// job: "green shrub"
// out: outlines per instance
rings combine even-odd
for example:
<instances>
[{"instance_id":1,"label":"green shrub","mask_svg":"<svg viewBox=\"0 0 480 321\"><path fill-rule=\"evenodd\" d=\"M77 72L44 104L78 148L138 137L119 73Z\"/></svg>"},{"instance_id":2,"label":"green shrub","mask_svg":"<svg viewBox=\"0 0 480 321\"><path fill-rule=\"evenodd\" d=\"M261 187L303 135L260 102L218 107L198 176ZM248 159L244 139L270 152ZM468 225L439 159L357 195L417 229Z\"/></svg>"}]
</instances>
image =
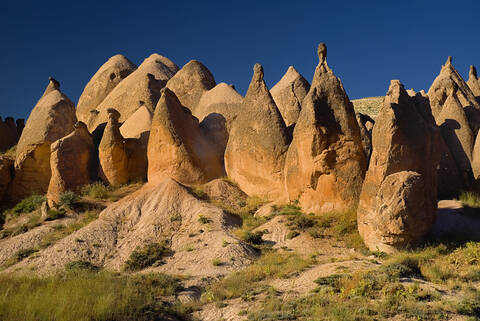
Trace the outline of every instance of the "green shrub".
<instances>
[{"instance_id":1,"label":"green shrub","mask_svg":"<svg viewBox=\"0 0 480 321\"><path fill-rule=\"evenodd\" d=\"M135 271L143 269L161 261L164 257L172 254L172 252L167 241L163 241L160 243L150 243L146 245L142 248L138 248L132 252L128 260L126 261L125 266L126 270Z\"/></svg>"},{"instance_id":2,"label":"green shrub","mask_svg":"<svg viewBox=\"0 0 480 321\"><path fill-rule=\"evenodd\" d=\"M13 212L17 214L24 213L29 213L33 211L38 209L46 199L45 196L34 194L24 199L17 204L16 204L12 210Z\"/></svg>"},{"instance_id":3,"label":"green shrub","mask_svg":"<svg viewBox=\"0 0 480 321\"><path fill-rule=\"evenodd\" d=\"M84 196L88 196L97 199L105 199L108 197L109 187L104 184L101 182L95 182L95 183L83 186L81 190L81 194Z\"/></svg>"},{"instance_id":4,"label":"green shrub","mask_svg":"<svg viewBox=\"0 0 480 321\"><path fill-rule=\"evenodd\" d=\"M199 186L197 186L192 188L192 193L199 199L204 200L208 200L209 198L208 194Z\"/></svg>"},{"instance_id":5,"label":"green shrub","mask_svg":"<svg viewBox=\"0 0 480 321\"><path fill-rule=\"evenodd\" d=\"M211 222L211 219L205 216L201 215L200 214L198 221L202 224L207 224Z\"/></svg>"},{"instance_id":6,"label":"green shrub","mask_svg":"<svg viewBox=\"0 0 480 321\"><path fill-rule=\"evenodd\" d=\"M258 245L263 243L262 237L264 233L264 231L260 231L252 232L248 231L247 233L246 231L243 237L243 240L251 244Z\"/></svg>"},{"instance_id":7,"label":"green shrub","mask_svg":"<svg viewBox=\"0 0 480 321\"><path fill-rule=\"evenodd\" d=\"M288 238L289 240L294 238L300 235L301 234L297 231L290 231L286 236L287 240Z\"/></svg>"},{"instance_id":8,"label":"green shrub","mask_svg":"<svg viewBox=\"0 0 480 321\"><path fill-rule=\"evenodd\" d=\"M75 193L72 191L66 191L62 193L61 192L59 206L65 206L69 208L72 208L75 204L79 202L79 196Z\"/></svg>"},{"instance_id":9,"label":"green shrub","mask_svg":"<svg viewBox=\"0 0 480 321\"><path fill-rule=\"evenodd\" d=\"M70 272L87 271L97 271L100 269L99 268L91 263L92 262L81 260L76 260L78 261L73 261L66 264L65 264L64 268L66 272Z\"/></svg>"},{"instance_id":10,"label":"green shrub","mask_svg":"<svg viewBox=\"0 0 480 321\"><path fill-rule=\"evenodd\" d=\"M37 249L33 248L25 248L27 249L22 249L17 251L13 256L4 263L4 267L8 267L16 264L27 258L38 251Z\"/></svg>"},{"instance_id":11,"label":"green shrub","mask_svg":"<svg viewBox=\"0 0 480 321\"><path fill-rule=\"evenodd\" d=\"M61 208L63 209L49 209L47 212L47 216L46 220L50 221L58 219L65 217L66 212L65 209Z\"/></svg>"},{"instance_id":12,"label":"green shrub","mask_svg":"<svg viewBox=\"0 0 480 321\"><path fill-rule=\"evenodd\" d=\"M459 197L459 199L464 205L475 208L480 208L480 195L477 194L473 192L462 192Z\"/></svg>"},{"instance_id":13,"label":"green shrub","mask_svg":"<svg viewBox=\"0 0 480 321\"><path fill-rule=\"evenodd\" d=\"M223 264L223 262L218 258L214 258L212 261L212 265L215 266L219 266Z\"/></svg>"}]
</instances>

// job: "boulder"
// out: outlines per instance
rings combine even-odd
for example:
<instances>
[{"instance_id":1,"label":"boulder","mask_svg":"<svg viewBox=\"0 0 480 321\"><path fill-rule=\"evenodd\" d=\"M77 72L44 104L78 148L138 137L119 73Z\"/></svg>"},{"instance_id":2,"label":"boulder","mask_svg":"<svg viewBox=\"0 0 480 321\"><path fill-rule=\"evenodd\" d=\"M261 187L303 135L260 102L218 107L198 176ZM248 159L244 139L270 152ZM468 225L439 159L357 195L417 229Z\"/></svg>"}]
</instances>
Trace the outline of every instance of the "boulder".
<instances>
[{"instance_id":1,"label":"boulder","mask_svg":"<svg viewBox=\"0 0 480 321\"><path fill-rule=\"evenodd\" d=\"M194 115L201 121L211 114L214 113L222 115L226 120L228 131L230 131L233 122L236 118L241 107L240 106L244 98L236 91L232 85L228 85L225 83L221 83L203 94L197 106L193 112Z\"/></svg>"},{"instance_id":2,"label":"boulder","mask_svg":"<svg viewBox=\"0 0 480 321\"><path fill-rule=\"evenodd\" d=\"M289 142L284 121L263 79L263 67L257 63L254 67L254 73L246 95L241 106L241 110L232 126L225 153L225 166L228 177L235 181L243 191L249 195L261 195L273 199L284 197L283 170L287 150Z\"/></svg>"},{"instance_id":3,"label":"boulder","mask_svg":"<svg viewBox=\"0 0 480 321\"><path fill-rule=\"evenodd\" d=\"M118 186L127 183L129 179L128 166L128 158L124 139L120 132L120 125L118 121L120 117L120 113L115 109L109 108L107 112L109 116L109 120L106 126L98 148L99 156L100 171L99 176L108 183L114 186Z\"/></svg>"},{"instance_id":4,"label":"boulder","mask_svg":"<svg viewBox=\"0 0 480 321\"><path fill-rule=\"evenodd\" d=\"M152 114L160 96L160 91L165 85L168 80L178 71L178 67L169 59L157 54L152 54L133 72L118 84L105 98L90 115L87 125L90 131L94 131L97 127L108 120L107 109L113 106L117 109L120 114L119 122L123 123L126 120L138 109L144 105Z\"/></svg>"},{"instance_id":5,"label":"boulder","mask_svg":"<svg viewBox=\"0 0 480 321\"><path fill-rule=\"evenodd\" d=\"M147 152L148 158L148 182L154 182L169 177L183 184L192 185L204 183L224 175L222 163L211 143L201 131L198 119L193 116L188 108L184 107L173 92L169 88L164 88L153 117Z\"/></svg>"},{"instance_id":6,"label":"boulder","mask_svg":"<svg viewBox=\"0 0 480 321\"><path fill-rule=\"evenodd\" d=\"M0 201L1 201L5 198L8 187L13 178L14 162L15 161L11 159L6 157L1 157L0 155Z\"/></svg>"},{"instance_id":7,"label":"boulder","mask_svg":"<svg viewBox=\"0 0 480 321\"><path fill-rule=\"evenodd\" d=\"M215 87L216 83L212 74L203 64L195 60L191 60L182 68L167 82L166 87L173 91L182 105L190 109L193 115L196 115L196 109L203 94L207 91Z\"/></svg>"},{"instance_id":8,"label":"boulder","mask_svg":"<svg viewBox=\"0 0 480 321\"><path fill-rule=\"evenodd\" d=\"M87 122L90 116L90 111L95 109L119 83L134 71L138 67L122 55L119 54L112 57L100 67L87 84L82 93L78 101L76 114L79 121Z\"/></svg>"},{"instance_id":9,"label":"boulder","mask_svg":"<svg viewBox=\"0 0 480 321\"><path fill-rule=\"evenodd\" d=\"M373 148L369 166L362 189L357 214L359 232L368 248L373 251L391 252L417 241L426 234L434 221L437 203L437 179L436 170L439 162L438 143L439 131L427 109L414 98L408 95L399 80L392 80L390 87L373 129Z\"/></svg>"},{"instance_id":10,"label":"boulder","mask_svg":"<svg viewBox=\"0 0 480 321\"><path fill-rule=\"evenodd\" d=\"M432 84L428 92L431 107L433 116L437 119L441 112L448 97L455 93L459 102L464 109L471 128L475 135L480 127L480 104L476 99L472 91L455 69L452 64L452 59L450 56L442 67L441 71Z\"/></svg>"},{"instance_id":11,"label":"boulder","mask_svg":"<svg viewBox=\"0 0 480 321\"><path fill-rule=\"evenodd\" d=\"M318 212L337 210L342 210L353 207L357 203L366 169L366 158L363 151L360 131L353 107L340 81L329 67L326 60L326 46L322 43L318 47L319 63L315 71L311 87L303 102L301 111L293 133L293 140L288 150L285 167L285 185L287 189L289 200L299 200L303 211Z\"/></svg>"},{"instance_id":12,"label":"boulder","mask_svg":"<svg viewBox=\"0 0 480 321\"><path fill-rule=\"evenodd\" d=\"M479 101L480 103L480 81L478 78L476 68L472 65L471 67L470 65L469 77L469 81L468 79L467 84L475 96L476 96L478 102Z\"/></svg>"},{"instance_id":13,"label":"boulder","mask_svg":"<svg viewBox=\"0 0 480 321\"><path fill-rule=\"evenodd\" d=\"M46 193L48 188L51 176L50 163L50 145L55 141L65 136L73 131L76 122L75 107L73 102L60 91L60 84L54 79L50 77L50 82L43 95L37 103L30 115L24 128L16 149L15 170L15 176L11 186L10 193L11 197L16 200L26 197L33 193Z\"/></svg>"},{"instance_id":14,"label":"boulder","mask_svg":"<svg viewBox=\"0 0 480 321\"><path fill-rule=\"evenodd\" d=\"M270 92L285 122L286 126L289 126L296 123L301 109L301 105L310 88L310 85L306 79L296 71L294 67L290 66L285 74L277 84L271 88Z\"/></svg>"},{"instance_id":15,"label":"boulder","mask_svg":"<svg viewBox=\"0 0 480 321\"><path fill-rule=\"evenodd\" d=\"M50 207L58 205L60 201L61 194L67 191L71 191L78 192L81 187L92 182L96 175L94 174L95 162L94 157L95 153L92 135L88 131L86 125L82 122L77 122L72 133L58 140L51 144L51 148L50 165L52 173L47 194L48 204Z\"/></svg>"}]
</instances>

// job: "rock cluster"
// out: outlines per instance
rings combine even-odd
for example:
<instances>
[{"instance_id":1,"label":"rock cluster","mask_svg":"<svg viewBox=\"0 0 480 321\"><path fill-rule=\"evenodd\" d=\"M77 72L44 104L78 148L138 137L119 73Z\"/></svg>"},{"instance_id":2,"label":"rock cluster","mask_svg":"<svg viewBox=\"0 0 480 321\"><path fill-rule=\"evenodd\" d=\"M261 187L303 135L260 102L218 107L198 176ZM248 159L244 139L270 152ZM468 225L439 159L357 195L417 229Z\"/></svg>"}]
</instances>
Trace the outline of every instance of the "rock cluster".
<instances>
[{"instance_id":1,"label":"rock cluster","mask_svg":"<svg viewBox=\"0 0 480 321\"><path fill-rule=\"evenodd\" d=\"M24 119L19 119L15 122L12 117L6 117L4 122L0 116L0 152L6 151L17 144L20 137L25 126L24 123Z\"/></svg>"}]
</instances>

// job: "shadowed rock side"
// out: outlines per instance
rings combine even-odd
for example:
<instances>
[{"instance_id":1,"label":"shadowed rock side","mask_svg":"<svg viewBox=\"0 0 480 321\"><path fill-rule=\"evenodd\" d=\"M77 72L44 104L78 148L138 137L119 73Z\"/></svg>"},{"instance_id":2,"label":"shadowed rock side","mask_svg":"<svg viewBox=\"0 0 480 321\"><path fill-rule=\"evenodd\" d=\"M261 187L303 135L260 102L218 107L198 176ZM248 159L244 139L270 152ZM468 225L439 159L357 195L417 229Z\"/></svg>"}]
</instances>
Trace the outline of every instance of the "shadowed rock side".
<instances>
[{"instance_id":1,"label":"shadowed rock side","mask_svg":"<svg viewBox=\"0 0 480 321\"><path fill-rule=\"evenodd\" d=\"M150 57L146 58L142 64L133 72L118 84L97 107L95 112L91 112L87 125L90 131L94 130L101 124L108 121L107 109L113 106L119 111L121 115L119 121L123 122L129 118L134 112L142 106L145 106L152 114L160 96L160 91L165 85L168 80L178 71L178 67L167 58L154 53Z\"/></svg>"},{"instance_id":2,"label":"shadowed rock side","mask_svg":"<svg viewBox=\"0 0 480 321\"><path fill-rule=\"evenodd\" d=\"M471 67L470 65L469 78L467 84L473 93L476 97L480 104L480 81L478 78L477 72L476 68L472 65Z\"/></svg>"},{"instance_id":3,"label":"shadowed rock side","mask_svg":"<svg viewBox=\"0 0 480 321\"><path fill-rule=\"evenodd\" d=\"M476 138L472 154L472 161L471 165L474 179L476 180L480 179L480 131Z\"/></svg>"},{"instance_id":4,"label":"shadowed rock side","mask_svg":"<svg viewBox=\"0 0 480 321\"><path fill-rule=\"evenodd\" d=\"M232 126L225 153L225 166L228 177L235 181L243 191L249 195L263 195L273 199L284 197L283 174L286 152L289 144L284 121L263 79L263 67L257 63L254 67L254 73L246 95L241 106L241 110Z\"/></svg>"},{"instance_id":5,"label":"shadowed rock side","mask_svg":"<svg viewBox=\"0 0 480 321\"><path fill-rule=\"evenodd\" d=\"M360 113L356 113L356 117L358 125L360 130L362 145L364 153L366 159L368 164L370 158L372 147L371 136L371 132L373 128L374 122L368 115L365 115ZM368 123L368 128L367 126Z\"/></svg>"},{"instance_id":6,"label":"shadowed rock side","mask_svg":"<svg viewBox=\"0 0 480 321\"><path fill-rule=\"evenodd\" d=\"M95 109L120 82L137 69L137 66L130 61L124 56L119 54L112 57L100 67L87 84L82 93L78 101L76 114L79 121L86 123L90 116L90 111Z\"/></svg>"},{"instance_id":7,"label":"shadowed rock side","mask_svg":"<svg viewBox=\"0 0 480 321\"><path fill-rule=\"evenodd\" d=\"M196 116L196 109L203 94L207 91L215 87L216 83L212 74L203 64L195 60L191 60L181 69L167 82L166 87L173 91L182 105L190 109L191 113Z\"/></svg>"},{"instance_id":8,"label":"shadowed rock side","mask_svg":"<svg viewBox=\"0 0 480 321\"><path fill-rule=\"evenodd\" d=\"M18 119L15 124L15 120L11 117L6 117L4 122L0 116L0 152L6 151L12 147L17 144L23 130L24 126L24 119Z\"/></svg>"},{"instance_id":9,"label":"shadowed rock side","mask_svg":"<svg viewBox=\"0 0 480 321\"><path fill-rule=\"evenodd\" d=\"M100 215L98 219L76 232L62 239L52 246L39 252L39 254L21 262L11 268L34 267L37 274L44 275L61 271L66 263L81 260L90 262L94 265L117 271L121 271L133 250L146 244L169 240L174 255L165 259L165 264L148 270L150 271L187 274L193 276L200 275L205 276L216 275L240 268L250 263L257 254L252 248L231 236L229 230L236 226L238 219L207 203L196 199L186 188L171 179L165 179L156 185L148 184L141 189L106 208ZM208 230L199 220L200 216L209 217ZM212 262L216 258L225 263L220 266L213 266ZM185 251L186 246L195 244L195 251ZM205 229L203 233L197 232Z\"/></svg>"},{"instance_id":10,"label":"shadowed rock side","mask_svg":"<svg viewBox=\"0 0 480 321\"><path fill-rule=\"evenodd\" d=\"M282 78L270 91L271 94L282 116L287 127L293 124L297 121L301 109L301 105L310 88L310 85L306 79L296 71L294 67L290 66L285 74Z\"/></svg>"},{"instance_id":11,"label":"shadowed rock side","mask_svg":"<svg viewBox=\"0 0 480 321\"><path fill-rule=\"evenodd\" d=\"M236 118L238 113L241 109L241 105L243 98L232 86L225 83L221 83L203 94L193 114L201 121L211 114L214 113L222 115L226 121L229 133L233 122Z\"/></svg>"},{"instance_id":12,"label":"shadowed rock side","mask_svg":"<svg viewBox=\"0 0 480 321\"><path fill-rule=\"evenodd\" d=\"M417 241L427 233L435 218L437 199L437 182L436 169L439 160L438 149L438 141L439 131L425 105L419 104L414 97L410 97L397 79L392 81L383 106L377 118L373 131L373 149L369 166L363 185L357 214L359 232L369 249L389 252Z\"/></svg>"},{"instance_id":13,"label":"shadowed rock side","mask_svg":"<svg viewBox=\"0 0 480 321\"><path fill-rule=\"evenodd\" d=\"M7 189L10 183L13 178L14 162L14 160L4 157L0 157L0 201L2 201L6 195Z\"/></svg>"},{"instance_id":14,"label":"shadowed rock side","mask_svg":"<svg viewBox=\"0 0 480 321\"><path fill-rule=\"evenodd\" d=\"M187 185L204 183L214 178L222 177L225 173L222 164L211 142L201 132L198 119L192 116L189 109L183 106L173 92L165 87L154 113L148 146L148 181L152 182L160 180L166 177L170 177L182 183Z\"/></svg>"},{"instance_id":15,"label":"shadowed rock side","mask_svg":"<svg viewBox=\"0 0 480 321\"><path fill-rule=\"evenodd\" d=\"M50 166L52 173L48 189L47 196L49 206L55 206L59 204L61 194L67 190L78 192L79 188L92 182L93 171L95 167L95 155L93 139L86 126L83 122L76 122L74 131L70 134L54 142L51 146Z\"/></svg>"},{"instance_id":16,"label":"shadowed rock side","mask_svg":"<svg viewBox=\"0 0 480 321\"><path fill-rule=\"evenodd\" d=\"M46 193L48 188L51 175L50 164L50 145L55 141L65 136L73 131L76 122L75 109L73 102L60 91L58 82L54 79L50 77L50 82L42 96L32 111L28 119L19 141L16 151L15 170L15 177L12 183L10 194L13 199L20 199L33 193Z\"/></svg>"},{"instance_id":17,"label":"shadowed rock side","mask_svg":"<svg viewBox=\"0 0 480 321\"><path fill-rule=\"evenodd\" d=\"M433 116L437 119L441 112L448 97L456 93L457 98L464 110L471 128L475 136L480 126L480 104L476 99L472 91L458 73L453 66L451 57L450 56L444 66L443 65L440 73L432 84L428 92Z\"/></svg>"},{"instance_id":18,"label":"shadowed rock side","mask_svg":"<svg viewBox=\"0 0 480 321\"><path fill-rule=\"evenodd\" d=\"M320 44L319 49L319 61L310 90L303 102L301 111L293 133L293 140L288 150L285 167L285 184L290 200L299 200L304 211L316 212L345 209L356 205L366 169L366 159L363 151L360 132L352 105L347 96L341 82L327 65L325 44Z\"/></svg>"}]
</instances>

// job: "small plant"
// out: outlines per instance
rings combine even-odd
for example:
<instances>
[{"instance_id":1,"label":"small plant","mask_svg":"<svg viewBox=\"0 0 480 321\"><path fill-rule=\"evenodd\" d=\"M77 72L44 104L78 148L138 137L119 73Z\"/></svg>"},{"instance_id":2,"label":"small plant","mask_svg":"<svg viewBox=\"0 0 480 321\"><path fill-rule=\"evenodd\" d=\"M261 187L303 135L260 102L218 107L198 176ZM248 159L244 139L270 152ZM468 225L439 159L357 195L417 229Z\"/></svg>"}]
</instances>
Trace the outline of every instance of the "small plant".
<instances>
[{"instance_id":1,"label":"small plant","mask_svg":"<svg viewBox=\"0 0 480 321\"><path fill-rule=\"evenodd\" d=\"M290 231L286 236L287 240L288 238L289 240L294 238L300 235L301 234L297 231Z\"/></svg>"},{"instance_id":2,"label":"small plant","mask_svg":"<svg viewBox=\"0 0 480 321\"><path fill-rule=\"evenodd\" d=\"M264 233L264 231L258 231L254 232L246 232L243 237L244 241L251 244L258 245L263 243L262 237Z\"/></svg>"},{"instance_id":3,"label":"small plant","mask_svg":"<svg viewBox=\"0 0 480 321\"><path fill-rule=\"evenodd\" d=\"M58 219L65 217L66 212L65 209L61 208L63 209L49 209L47 212L47 216L46 220L49 221L55 220Z\"/></svg>"},{"instance_id":4,"label":"small plant","mask_svg":"<svg viewBox=\"0 0 480 321\"><path fill-rule=\"evenodd\" d=\"M222 247L226 247L231 244L227 241L225 240L223 240L222 245Z\"/></svg>"},{"instance_id":5,"label":"small plant","mask_svg":"<svg viewBox=\"0 0 480 321\"><path fill-rule=\"evenodd\" d=\"M66 191L62 193L61 192L59 205L62 206L69 207L67 208L72 208L73 206L79 202L79 196L75 193L72 191Z\"/></svg>"},{"instance_id":6,"label":"small plant","mask_svg":"<svg viewBox=\"0 0 480 321\"><path fill-rule=\"evenodd\" d=\"M25 248L27 249L22 249L17 251L10 259L5 262L4 267L9 267L18 263L27 258L38 251L37 249L33 248Z\"/></svg>"},{"instance_id":7,"label":"small plant","mask_svg":"<svg viewBox=\"0 0 480 321\"><path fill-rule=\"evenodd\" d=\"M141 248L139 247L132 252L128 260L126 261L125 266L126 270L135 271L143 269L147 267L151 266L157 262L161 262L164 257L172 254L172 252L167 241L163 241L159 243L150 243Z\"/></svg>"},{"instance_id":8,"label":"small plant","mask_svg":"<svg viewBox=\"0 0 480 321\"><path fill-rule=\"evenodd\" d=\"M462 192L459 197L459 199L464 205L475 208L480 208L480 195L477 194L473 192Z\"/></svg>"},{"instance_id":9,"label":"small plant","mask_svg":"<svg viewBox=\"0 0 480 321\"><path fill-rule=\"evenodd\" d=\"M13 213L19 214L22 213L29 213L33 211L38 209L46 199L45 196L35 194L26 198L21 201L12 209Z\"/></svg>"},{"instance_id":10,"label":"small plant","mask_svg":"<svg viewBox=\"0 0 480 321\"><path fill-rule=\"evenodd\" d=\"M204 200L208 200L208 195L201 187L197 186L197 187L192 188L192 193L199 199Z\"/></svg>"},{"instance_id":11,"label":"small plant","mask_svg":"<svg viewBox=\"0 0 480 321\"><path fill-rule=\"evenodd\" d=\"M182 218L180 214L179 213L175 213L170 217L170 221L173 222L177 222L182 220Z\"/></svg>"},{"instance_id":12,"label":"small plant","mask_svg":"<svg viewBox=\"0 0 480 321\"><path fill-rule=\"evenodd\" d=\"M105 199L108 197L109 187L100 182L95 182L95 183L83 186L81 190L81 194L84 196L88 196L97 199Z\"/></svg>"},{"instance_id":13,"label":"small plant","mask_svg":"<svg viewBox=\"0 0 480 321\"><path fill-rule=\"evenodd\" d=\"M91 263L92 262L81 260L76 260L78 261L73 261L66 264L65 264L64 268L66 272L70 272L85 271L97 271L100 269L99 268Z\"/></svg>"},{"instance_id":14,"label":"small plant","mask_svg":"<svg viewBox=\"0 0 480 321\"><path fill-rule=\"evenodd\" d=\"M214 258L212 261L212 265L215 266L220 266L224 263L218 258Z\"/></svg>"},{"instance_id":15,"label":"small plant","mask_svg":"<svg viewBox=\"0 0 480 321\"><path fill-rule=\"evenodd\" d=\"M201 215L200 214L198 221L202 224L207 224L211 222L211 219L205 216Z\"/></svg>"}]
</instances>

